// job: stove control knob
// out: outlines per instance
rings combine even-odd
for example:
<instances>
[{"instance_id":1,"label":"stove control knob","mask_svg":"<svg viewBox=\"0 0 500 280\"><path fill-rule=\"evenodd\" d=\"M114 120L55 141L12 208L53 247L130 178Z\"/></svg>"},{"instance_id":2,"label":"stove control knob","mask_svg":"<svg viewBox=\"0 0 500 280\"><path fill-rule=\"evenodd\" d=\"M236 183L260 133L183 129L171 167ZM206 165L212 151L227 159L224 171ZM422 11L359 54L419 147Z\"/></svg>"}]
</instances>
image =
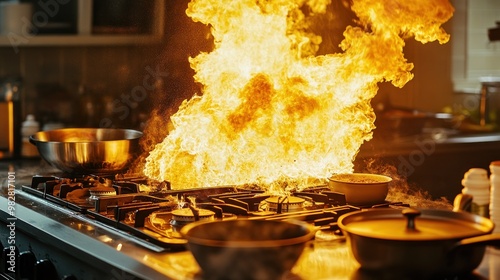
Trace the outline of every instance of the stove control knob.
<instances>
[{"instance_id":1,"label":"stove control knob","mask_svg":"<svg viewBox=\"0 0 500 280\"><path fill-rule=\"evenodd\" d=\"M24 251L19 254L19 258L18 267L16 270L16 279L24 279L33 280L35 276L35 266L37 261L35 256L33 252L29 251Z\"/></svg>"},{"instance_id":2,"label":"stove control knob","mask_svg":"<svg viewBox=\"0 0 500 280\"><path fill-rule=\"evenodd\" d=\"M42 259L35 264L35 275L34 280L40 280L59 279L59 277L55 267L51 261L47 259Z\"/></svg>"}]
</instances>

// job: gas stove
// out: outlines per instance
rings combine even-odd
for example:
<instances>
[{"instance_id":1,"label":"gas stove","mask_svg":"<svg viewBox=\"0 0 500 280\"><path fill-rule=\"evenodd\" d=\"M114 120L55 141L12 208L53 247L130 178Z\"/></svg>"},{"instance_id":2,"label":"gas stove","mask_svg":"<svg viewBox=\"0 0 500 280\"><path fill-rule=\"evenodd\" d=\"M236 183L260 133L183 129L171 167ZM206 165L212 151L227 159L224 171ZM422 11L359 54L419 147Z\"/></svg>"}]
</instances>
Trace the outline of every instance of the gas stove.
<instances>
[{"instance_id":1,"label":"gas stove","mask_svg":"<svg viewBox=\"0 0 500 280\"><path fill-rule=\"evenodd\" d=\"M314 240L310 242L293 270L285 279L353 279L373 279L372 275L366 275L358 267L352 257L336 224L337 219L343 214L371 207L408 207L404 202L388 202L378 205L357 206L347 205L343 194L330 191L327 185L313 186L304 190L291 193L287 196L274 196L255 186L225 186L197 189L173 190L167 182L152 182L141 176L100 176L94 175L72 176L58 175L35 175L15 189L15 215L9 213L7 192L3 192L0 198L0 220L7 224L14 219L15 225L15 251L19 269L14 273L4 269L2 275L9 279L21 278L36 279L27 275L43 275L45 279L201 279L199 267L190 252L186 250L186 242L177 231L186 223L204 219L296 219L311 223L319 229ZM9 247L7 242L10 232L3 227L1 232L4 249L4 260L8 259ZM483 279L478 274L466 279Z\"/></svg>"},{"instance_id":2,"label":"gas stove","mask_svg":"<svg viewBox=\"0 0 500 280\"><path fill-rule=\"evenodd\" d=\"M283 196L271 195L256 186L226 186L179 190L172 190L168 182L154 182L141 176L120 175L106 176L91 175L75 176L41 176L37 175L32 177L31 184L21 186L22 191L58 206L79 213L81 217L103 224L125 234L133 236L135 240L140 240L139 245L156 246L160 252L167 251L173 252L186 250L186 241L179 233L180 228L187 223L199 220L213 220L245 218L250 219L269 219L276 220L295 219L308 222L317 227L323 234L327 232L334 236L342 237L336 223L340 215L368 207L405 207L410 206L399 202L387 202L382 204L365 206L347 206L344 194L330 191L327 185L314 186Z\"/></svg>"}]
</instances>

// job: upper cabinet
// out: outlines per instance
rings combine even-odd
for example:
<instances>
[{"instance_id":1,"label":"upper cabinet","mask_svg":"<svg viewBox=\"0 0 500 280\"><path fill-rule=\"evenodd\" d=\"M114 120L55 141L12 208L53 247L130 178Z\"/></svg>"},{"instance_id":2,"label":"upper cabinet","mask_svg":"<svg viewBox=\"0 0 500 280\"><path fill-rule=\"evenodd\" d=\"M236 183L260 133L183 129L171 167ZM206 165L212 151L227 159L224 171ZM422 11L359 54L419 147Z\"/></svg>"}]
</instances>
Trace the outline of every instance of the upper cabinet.
<instances>
[{"instance_id":1,"label":"upper cabinet","mask_svg":"<svg viewBox=\"0 0 500 280\"><path fill-rule=\"evenodd\" d=\"M165 10L165 0L112 0L108 1L92 0L52 0L48 1L26 0L17 2L0 2L0 46L24 47L29 46L114 45L139 44L151 44L160 42L164 34Z\"/></svg>"}]
</instances>

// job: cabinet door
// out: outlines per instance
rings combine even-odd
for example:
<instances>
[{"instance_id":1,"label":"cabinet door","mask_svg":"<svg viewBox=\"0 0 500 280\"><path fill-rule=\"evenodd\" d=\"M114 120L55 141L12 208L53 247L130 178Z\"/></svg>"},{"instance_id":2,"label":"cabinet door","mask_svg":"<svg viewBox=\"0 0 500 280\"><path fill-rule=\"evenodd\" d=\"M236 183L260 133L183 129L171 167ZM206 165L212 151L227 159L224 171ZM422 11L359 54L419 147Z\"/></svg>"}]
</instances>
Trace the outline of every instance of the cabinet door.
<instances>
[{"instance_id":1,"label":"cabinet door","mask_svg":"<svg viewBox=\"0 0 500 280\"><path fill-rule=\"evenodd\" d=\"M15 47L51 45L112 45L135 44L147 44L160 42L163 36L165 13L165 0L121 0L103 1L81 0L47 1L30 0L21 2L23 5L32 4L32 14L24 17L19 24L25 25L23 31L15 32L7 30L0 35L0 46L10 46Z\"/></svg>"}]
</instances>

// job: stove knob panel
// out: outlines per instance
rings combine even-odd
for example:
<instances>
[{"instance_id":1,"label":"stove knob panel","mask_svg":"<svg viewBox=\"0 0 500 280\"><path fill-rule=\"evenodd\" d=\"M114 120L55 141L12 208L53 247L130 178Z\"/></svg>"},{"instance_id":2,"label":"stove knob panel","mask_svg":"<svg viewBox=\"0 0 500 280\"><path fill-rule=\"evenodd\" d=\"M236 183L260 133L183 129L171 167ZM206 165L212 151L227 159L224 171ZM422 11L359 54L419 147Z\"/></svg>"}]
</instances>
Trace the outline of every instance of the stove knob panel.
<instances>
[{"instance_id":1,"label":"stove knob panel","mask_svg":"<svg viewBox=\"0 0 500 280\"><path fill-rule=\"evenodd\" d=\"M16 271L16 279L24 279L31 280L35 279L35 267L37 260L35 255L30 251L24 251L19 254L19 257L18 268Z\"/></svg>"}]
</instances>

